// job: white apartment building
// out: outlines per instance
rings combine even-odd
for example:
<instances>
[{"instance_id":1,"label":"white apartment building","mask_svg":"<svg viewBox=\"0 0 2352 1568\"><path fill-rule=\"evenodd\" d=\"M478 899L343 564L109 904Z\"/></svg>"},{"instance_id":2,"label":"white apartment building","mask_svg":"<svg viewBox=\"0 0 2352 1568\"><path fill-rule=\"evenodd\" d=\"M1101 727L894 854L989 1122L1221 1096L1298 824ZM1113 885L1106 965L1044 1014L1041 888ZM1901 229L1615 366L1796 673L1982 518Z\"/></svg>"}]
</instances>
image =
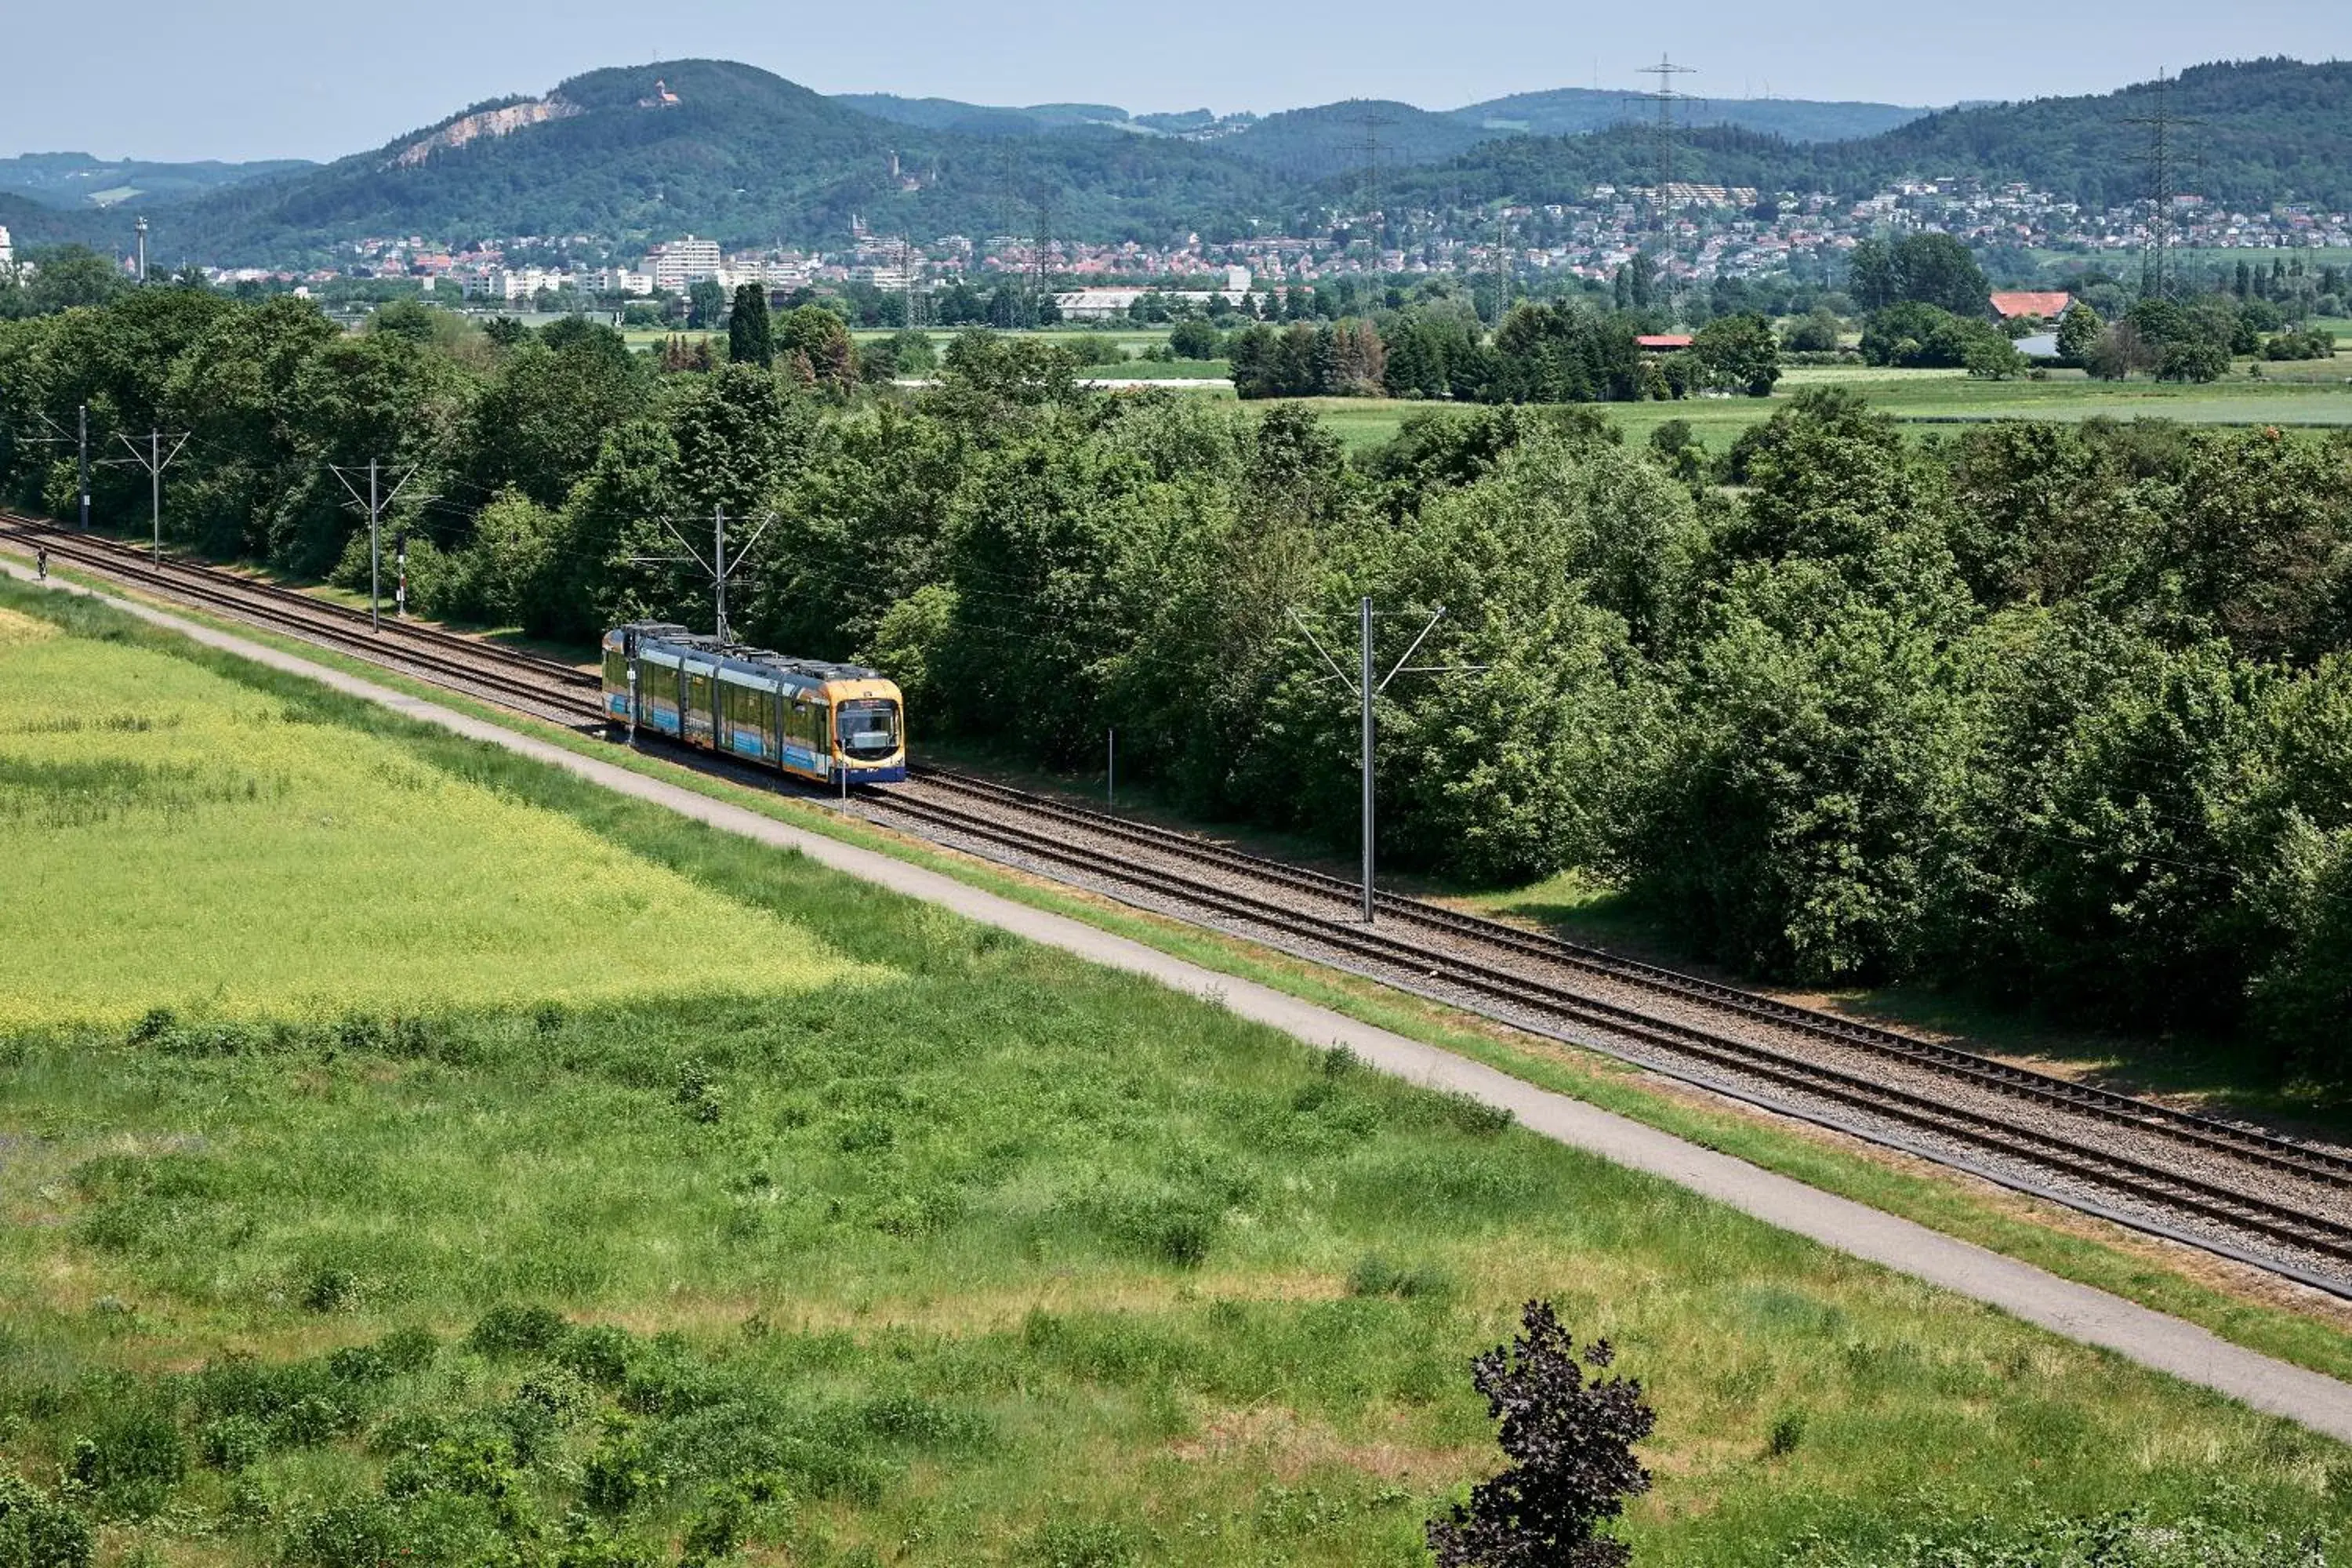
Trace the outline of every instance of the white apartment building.
<instances>
[{"instance_id":1,"label":"white apartment building","mask_svg":"<svg viewBox=\"0 0 2352 1568\"><path fill-rule=\"evenodd\" d=\"M690 234L676 240L657 243L647 251L646 267L654 278L656 289L671 292L683 291L694 282L716 279L721 268L721 252L716 241L697 238Z\"/></svg>"},{"instance_id":2,"label":"white apartment building","mask_svg":"<svg viewBox=\"0 0 2352 1568\"><path fill-rule=\"evenodd\" d=\"M625 268L604 268L583 274L583 286L588 292L603 295L648 296L656 289L656 280L650 270L634 270Z\"/></svg>"},{"instance_id":3,"label":"white apartment building","mask_svg":"<svg viewBox=\"0 0 2352 1568\"><path fill-rule=\"evenodd\" d=\"M11 269L14 266L13 240L9 231L5 226L0 226L0 270Z\"/></svg>"}]
</instances>

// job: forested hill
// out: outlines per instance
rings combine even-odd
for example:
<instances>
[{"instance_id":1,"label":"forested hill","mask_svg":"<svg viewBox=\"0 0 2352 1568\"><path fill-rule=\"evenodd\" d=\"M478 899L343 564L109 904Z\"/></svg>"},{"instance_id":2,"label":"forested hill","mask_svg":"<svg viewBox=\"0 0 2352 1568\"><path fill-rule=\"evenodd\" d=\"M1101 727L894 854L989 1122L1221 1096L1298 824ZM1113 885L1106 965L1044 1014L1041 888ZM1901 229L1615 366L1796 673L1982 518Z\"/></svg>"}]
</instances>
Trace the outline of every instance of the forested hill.
<instances>
[{"instance_id":1,"label":"forested hill","mask_svg":"<svg viewBox=\"0 0 2352 1568\"><path fill-rule=\"evenodd\" d=\"M1793 142L1832 141L1871 136L1919 118L1928 110L1869 101L1828 101L1767 98L1710 99L1702 95L1678 110L1684 123L1701 126L1727 125L1774 135ZM1450 117L1476 126L1490 133L1575 134L1654 118L1656 103L1643 93L1586 88L1520 93L1450 110Z\"/></svg>"},{"instance_id":2,"label":"forested hill","mask_svg":"<svg viewBox=\"0 0 2352 1568\"><path fill-rule=\"evenodd\" d=\"M1402 104L1350 102L1283 114L1199 142L1095 116L1124 113L1108 106L1052 105L973 120L964 105L891 99L887 120L740 63L687 59L588 72L544 96L487 102L380 148L308 172L254 181L154 212L151 251L158 264L287 262L362 235L423 234L453 240L530 234L637 242L693 231L733 243L838 244L859 216L876 232L917 237L1035 231L1089 240L1313 230L1362 198L1366 115L1379 119L1384 205L1581 201L1594 183L1648 184L1658 165L1653 131L1622 123L1576 135L1510 135ZM2021 180L2086 203L2114 203L2143 188L2144 124L2159 89L2146 83L2114 93L1937 112L1867 138L1806 144L1738 125L1696 126L1677 136L1677 176L1724 184L1863 195L1905 175L1978 174L1992 181ZM2294 199L2352 208L2352 64L2263 60L2195 68L2165 90L2170 110L2195 122L2175 132L2185 188L2236 207ZM94 215L25 213L19 237L30 242L79 237Z\"/></svg>"},{"instance_id":3,"label":"forested hill","mask_svg":"<svg viewBox=\"0 0 2352 1568\"><path fill-rule=\"evenodd\" d=\"M2177 188L2235 207L2262 207L2290 199L2340 211L2352 206L2352 63L2263 59L2194 67L2163 87L2145 82L2104 95L2055 98L1936 112L1869 138L1801 144L1737 127L1697 127L1676 137L1675 170L1678 179L1765 189L1865 194L1907 175L1975 175L1997 182L2022 181L2068 199L2100 206L2131 200L2146 189L2150 128L2142 122L2159 107L2184 121L2169 133L2179 163ZM1421 200L1560 202L1580 196L1597 180L1647 184L1657 166L1654 131L1622 123L1588 135L1517 138L1482 143L1443 163L1401 173L1392 188Z\"/></svg>"},{"instance_id":4,"label":"forested hill","mask_svg":"<svg viewBox=\"0 0 2352 1568\"><path fill-rule=\"evenodd\" d=\"M1028 232L1042 212L1052 232L1087 236L1230 231L1284 205L1285 184L1255 165L1202 145L1083 125L1055 132L986 135L879 120L758 68L730 62L688 59L599 70L565 81L543 98L497 100L308 174L239 186L158 222L154 243L163 259L261 260L293 256L352 236L420 233L451 238L525 234L644 239L696 231L731 242L838 240L861 216L879 233Z\"/></svg>"},{"instance_id":5,"label":"forested hill","mask_svg":"<svg viewBox=\"0 0 2352 1568\"><path fill-rule=\"evenodd\" d=\"M2150 128L2137 123L2158 110L2194 121L2170 132L2181 160L2178 186L2236 206L2260 206L2284 200L2310 201L2337 211L2352 205L2352 60L2314 64L2273 58L2189 68L2164 88L2147 82L2100 96L2059 98L1933 114L1865 142L1811 149L1819 164L1845 186L1906 167L1946 169L2027 181L2081 202L2105 205L2128 200L2146 189L2146 171L2133 161L2149 147Z\"/></svg>"}]
</instances>

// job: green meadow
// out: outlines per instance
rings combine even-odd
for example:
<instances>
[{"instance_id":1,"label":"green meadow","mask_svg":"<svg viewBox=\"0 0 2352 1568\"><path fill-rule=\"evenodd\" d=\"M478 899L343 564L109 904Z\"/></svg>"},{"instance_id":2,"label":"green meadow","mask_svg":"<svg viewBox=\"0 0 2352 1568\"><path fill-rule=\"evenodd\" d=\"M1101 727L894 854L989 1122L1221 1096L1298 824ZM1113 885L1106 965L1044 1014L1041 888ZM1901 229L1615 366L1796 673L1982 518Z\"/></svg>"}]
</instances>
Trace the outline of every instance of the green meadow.
<instances>
[{"instance_id":1,"label":"green meadow","mask_svg":"<svg viewBox=\"0 0 2352 1568\"><path fill-rule=\"evenodd\" d=\"M0 1001L0 1563L35 1562L10 1520L88 1521L101 1563L1415 1563L1423 1520L1498 1462L1466 1365L1541 1295L1580 1333L1607 1335L1660 1413L1645 1458L1658 1481L1623 1527L1640 1563L2310 1563L2352 1513L2352 1452L1535 1137L1478 1107L1403 1084L1138 980L1098 970L517 760L31 589L0 585L0 901L10 925Z\"/></svg>"},{"instance_id":2,"label":"green meadow","mask_svg":"<svg viewBox=\"0 0 2352 1568\"><path fill-rule=\"evenodd\" d=\"M1919 436L1969 423L1997 419L2163 419L2199 425L2352 426L2352 353L2340 353L2331 361L2264 363L2260 377L2248 376L2244 361L2224 381L2203 384L2092 381L2078 372L2053 372L2048 380L1980 380L1958 371L1885 369L1864 366L1799 366L1787 369L1772 398L1706 397L1676 401L1594 405L1633 441L1646 440L1653 430L1668 421L1684 420L1706 447L1720 453L1745 429L1768 418L1787 398L1805 387L1832 384L1850 387ZM1390 439L1408 418L1427 410L1454 405L1388 399L1304 399L1352 450L1369 448Z\"/></svg>"}]
</instances>

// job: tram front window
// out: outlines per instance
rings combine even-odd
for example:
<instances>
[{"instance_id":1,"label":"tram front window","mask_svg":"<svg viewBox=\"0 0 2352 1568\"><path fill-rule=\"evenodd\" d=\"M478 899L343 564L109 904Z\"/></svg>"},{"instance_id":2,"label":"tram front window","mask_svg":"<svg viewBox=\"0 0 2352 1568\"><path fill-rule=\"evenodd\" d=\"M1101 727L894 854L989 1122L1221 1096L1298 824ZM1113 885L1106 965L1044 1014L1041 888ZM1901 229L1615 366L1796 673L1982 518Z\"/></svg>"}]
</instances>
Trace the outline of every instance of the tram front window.
<instances>
[{"instance_id":1,"label":"tram front window","mask_svg":"<svg viewBox=\"0 0 2352 1568\"><path fill-rule=\"evenodd\" d=\"M838 706L836 722L843 754L855 761L877 761L892 755L899 746L899 717L897 704L882 698L846 701Z\"/></svg>"}]
</instances>

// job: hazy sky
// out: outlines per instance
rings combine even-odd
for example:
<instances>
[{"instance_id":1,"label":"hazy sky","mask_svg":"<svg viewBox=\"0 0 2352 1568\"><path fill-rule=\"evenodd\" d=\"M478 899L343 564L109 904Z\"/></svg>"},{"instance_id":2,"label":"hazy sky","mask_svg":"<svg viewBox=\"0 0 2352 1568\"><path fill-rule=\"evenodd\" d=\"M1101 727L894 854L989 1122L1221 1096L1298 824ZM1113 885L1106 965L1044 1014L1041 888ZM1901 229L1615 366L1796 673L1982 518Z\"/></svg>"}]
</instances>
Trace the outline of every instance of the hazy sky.
<instances>
[{"instance_id":1,"label":"hazy sky","mask_svg":"<svg viewBox=\"0 0 2352 1568\"><path fill-rule=\"evenodd\" d=\"M1637 68L1666 52L1699 68L1680 85L1715 98L1772 94L1926 104L2106 89L2186 63L2278 53L2316 60L2352 55L2352 5L2344 0L2144 0L2132 7L1990 0L1962 7L1848 0L1816 5L1698 0L1665 6L1492 0L1477 5L1302 0L1277 6L1058 5L931 0L820 6L735 0L572 0L562 6L372 6L236 0L118 0L101 9L52 4L13 6L0 41L0 153L67 150L155 158L331 157L373 146L484 98L543 89L592 67L701 55L746 60L824 91L881 90L997 103L1068 100L1113 102L1137 111L1199 107L1265 110L1369 95L1442 109L1511 92L1563 86L1640 87Z\"/></svg>"}]
</instances>

